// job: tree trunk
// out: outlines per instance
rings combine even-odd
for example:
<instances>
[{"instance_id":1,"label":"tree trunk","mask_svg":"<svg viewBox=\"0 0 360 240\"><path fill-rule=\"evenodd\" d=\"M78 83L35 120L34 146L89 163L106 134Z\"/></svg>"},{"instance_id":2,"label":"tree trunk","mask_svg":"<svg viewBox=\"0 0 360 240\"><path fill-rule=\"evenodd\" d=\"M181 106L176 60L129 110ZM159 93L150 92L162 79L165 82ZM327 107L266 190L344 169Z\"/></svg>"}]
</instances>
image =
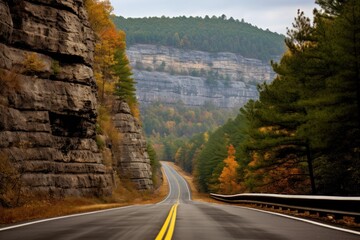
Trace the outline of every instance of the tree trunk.
<instances>
[{"instance_id":1,"label":"tree trunk","mask_svg":"<svg viewBox=\"0 0 360 240\"><path fill-rule=\"evenodd\" d=\"M313 160L311 154L310 145L309 147L309 143L307 140L306 147L306 151L308 166L309 174L311 185L311 190L312 194L316 194L317 192L316 188L314 175L313 168Z\"/></svg>"}]
</instances>

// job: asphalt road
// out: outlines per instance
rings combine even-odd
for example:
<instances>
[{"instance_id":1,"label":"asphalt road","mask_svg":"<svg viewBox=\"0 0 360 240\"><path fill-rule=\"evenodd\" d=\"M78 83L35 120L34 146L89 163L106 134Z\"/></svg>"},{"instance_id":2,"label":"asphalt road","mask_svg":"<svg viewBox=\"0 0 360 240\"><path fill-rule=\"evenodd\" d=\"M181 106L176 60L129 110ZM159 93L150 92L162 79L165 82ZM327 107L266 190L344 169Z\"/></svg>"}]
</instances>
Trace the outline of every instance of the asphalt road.
<instances>
[{"instance_id":1,"label":"asphalt road","mask_svg":"<svg viewBox=\"0 0 360 240\"><path fill-rule=\"evenodd\" d=\"M9 229L0 229L0 240L25 239L42 239L46 240L61 239L69 240L74 239L160 239L168 239L222 239L274 239L278 240L287 239L297 239L302 240L323 239L330 240L334 239L345 240L360 239L360 234L355 234L328 228L297 220L240 207L220 204L210 204L191 201L191 195L184 179L172 168L166 164L163 164L170 186L170 194L161 203L149 205L138 205L102 211L88 214L84 214L30 224Z\"/></svg>"}]
</instances>

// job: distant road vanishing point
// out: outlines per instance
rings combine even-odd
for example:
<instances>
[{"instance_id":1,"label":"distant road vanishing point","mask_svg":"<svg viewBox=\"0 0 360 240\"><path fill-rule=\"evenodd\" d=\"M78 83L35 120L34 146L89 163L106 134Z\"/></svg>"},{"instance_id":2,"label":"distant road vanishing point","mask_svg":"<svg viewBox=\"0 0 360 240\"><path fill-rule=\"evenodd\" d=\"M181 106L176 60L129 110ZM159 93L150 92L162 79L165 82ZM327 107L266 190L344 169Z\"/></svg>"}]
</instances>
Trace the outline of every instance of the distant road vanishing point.
<instances>
[{"instance_id":1,"label":"distant road vanishing point","mask_svg":"<svg viewBox=\"0 0 360 240\"><path fill-rule=\"evenodd\" d=\"M31 222L0 229L0 240L24 239L49 240L64 239L68 240L77 239L127 239L187 239L207 239L249 239L256 240L260 239L275 240L289 239L294 240L309 240L316 239L333 240L337 239L345 240L360 239L360 232L348 232L306 222L296 219L236 206L221 204L214 204L192 201L190 192L186 181L169 165L165 163L163 166L169 182L170 190L168 196L161 203L148 205L136 205L100 211Z\"/></svg>"}]
</instances>

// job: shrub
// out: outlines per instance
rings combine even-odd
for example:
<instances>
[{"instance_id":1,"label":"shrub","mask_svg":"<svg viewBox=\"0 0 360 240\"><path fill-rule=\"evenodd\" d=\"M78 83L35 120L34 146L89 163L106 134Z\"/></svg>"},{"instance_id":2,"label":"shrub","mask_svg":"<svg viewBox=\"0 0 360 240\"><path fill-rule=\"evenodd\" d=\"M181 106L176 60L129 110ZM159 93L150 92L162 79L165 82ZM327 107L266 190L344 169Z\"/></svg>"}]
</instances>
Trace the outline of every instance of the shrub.
<instances>
[{"instance_id":1,"label":"shrub","mask_svg":"<svg viewBox=\"0 0 360 240\"><path fill-rule=\"evenodd\" d=\"M7 90L17 91L21 89L21 85L20 83L18 74L13 71L0 70L0 94L2 94Z\"/></svg>"},{"instance_id":2,"label":"shrub","mask_svg":"<svg viewBox=\"0 0 360 240\"><path fill-rule=\"evenodd\" d=\"M24 63L23 61L24 67L24 72L27 73L31 73L44 71L45 67L45 65L43 61L42 61L37 53L26 53L25 56Z\"/></svg>"},{"instance_id":3,"label":"shrub","mask_svg":"<svg viewBox=\"0 0 360 240\"><path fill-rule=\"evenodd\" d=\"M51 69L54 75L58 75L60 73L61 69L61 67L59 61L54 60L53 62L52 60Z\"/></svg>"},{"instance_id":4,"label":"shrub","mask_svg":"<svg viewBox=\"0 0 360 240\"><path fill-rule=\"evenodd\" d=\"M22 192L22 184L21 175L18 170L10 160L7 156L1 156L0 159L0 205L4 207L14 207L19 205L20 203Z\"/></svg>"}]
</instances>

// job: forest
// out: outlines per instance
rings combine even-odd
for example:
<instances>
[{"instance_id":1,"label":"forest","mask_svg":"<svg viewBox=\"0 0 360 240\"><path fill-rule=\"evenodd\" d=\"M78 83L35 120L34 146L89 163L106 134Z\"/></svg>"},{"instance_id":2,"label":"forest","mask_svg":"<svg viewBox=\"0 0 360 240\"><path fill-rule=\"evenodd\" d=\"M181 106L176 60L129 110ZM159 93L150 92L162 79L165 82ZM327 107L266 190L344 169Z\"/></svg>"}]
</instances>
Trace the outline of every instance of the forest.
<instances>
[{"instance_id":1,"label":"forest","mask_svg":"<svg viewBox=\"0 0 360 240\"><path fill-rule=\"evenodd\" d=\"M271 63L277 75L272 83L259 85L260 100L248 102L240 111L237 117L210 134L199 134L179 147L174 160L187 171L194 175L199 189L205 192L233 193L252 192L299 194L360 195L360 161L359 157L360 147L360 30L360 2L356 0L335 1L327 0L317 0L319 7L314 12L314 19L310 20L303 12L299 11L292 28L288 32L285 42L287 49L280 61Z\"/></svg>"},{"instance_id":2,"label":"forest","mask_svg":"<svg viewBox=\"0 0 360 240\"><path fill-rule=\"evenodd\" d=\"M190 140L192 136L205 132L214 130L225 123L230 117L236 116L237 109L219 109L210 103L208 103L201 107L190 107L181 102L169 105L164 104L160 102L155 102L150 104L144 104L140 106L141 116L144 131L149 140L153 145L159 159L164 160L174 161L175 155L177 150L181 145Z\"/></svg>"},{"instance_id":3,"label":"forest","mask_svg":"<svg viewBox=\"0 0 360 240\"><path fill-rule=\"evenodd\" d=\"M242 20L236 20L223 15L218 17L214 16L197 17L165 17L133 18L126 18L119 16L112 16L114 22L118 28L126 32L126 40L128 45L139 44L152 44L210 52L230 52L237 53L248 58L255 58L267 62L283 54L285 47L283 42L284 36L267 30L263 30Z\"/></svg>"}]
</instances>

